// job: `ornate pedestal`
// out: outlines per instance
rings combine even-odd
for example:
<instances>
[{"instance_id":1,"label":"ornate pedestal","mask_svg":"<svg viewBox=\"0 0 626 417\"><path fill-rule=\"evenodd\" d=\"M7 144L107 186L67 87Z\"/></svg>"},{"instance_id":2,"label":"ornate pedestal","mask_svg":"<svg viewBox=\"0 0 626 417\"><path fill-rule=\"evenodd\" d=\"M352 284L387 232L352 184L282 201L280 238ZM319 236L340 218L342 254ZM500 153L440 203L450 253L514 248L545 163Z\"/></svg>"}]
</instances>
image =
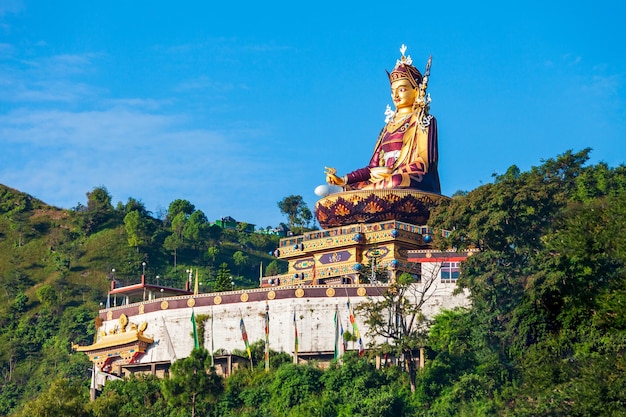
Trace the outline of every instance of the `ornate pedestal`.
<instances>
[{"instance_id":1,"label":"ornate pedestal","mask_svg":"<svg viewBox=\"0 0 626 417\"><path fill-rule=\"evenodd\" d=\"M394 280L402 271L417 275L421 273L419 264L408 261L408 251L427 249L432 241L432 232L426 225L432 206L449 197L417 190L397 189L345 191L320 198L316 205L316 216L321 226L326 230L310 232L300 236L281 239L279 247L275 254L279 258L289 262L288 273L280 276L263 278L262 286L290 285L340 284L357 283L368 278L359 273L367 265L387 269L389 279Z\"/></svg>"},{"instance_id":2,"label":"ornate pedestal","mask_svg":"<svg viewBox=\"0 0 626 417\"><path fill-rule=\"evenodd\" d=\"M332 194L322 198L316 203L315 212L318 221L322 228L326 228L362 223L373 223L394 220L415 225L425 225L429 217L430 209L443 200L447 201L448 197L437 194L407 189L384 189L380 190L362 190L348 191Z\"/></svg>"},{"instance_id":3,"label":"ornate pedestal","mask_svg":"<svg viewBox=\"0 0 626 417\"><path fill-rule=\"evenodd\" d=\"M417 226L394 220L369 224L356 224L319 231L310 232L300 236L282 239L276 255L289 263L288 273L277 277L265 277L262 286L291 285L344 284L359 283L359 273L365 266L374 264L378 268L386 268L389 272L389 279L393 280L399 273L408 272L416 275L420 274L419 265L408 261L408 251L428 248L432 238L430 229L425 226ZM361 283L367 278L363 277Z\"/></svg>"}]
</instances>

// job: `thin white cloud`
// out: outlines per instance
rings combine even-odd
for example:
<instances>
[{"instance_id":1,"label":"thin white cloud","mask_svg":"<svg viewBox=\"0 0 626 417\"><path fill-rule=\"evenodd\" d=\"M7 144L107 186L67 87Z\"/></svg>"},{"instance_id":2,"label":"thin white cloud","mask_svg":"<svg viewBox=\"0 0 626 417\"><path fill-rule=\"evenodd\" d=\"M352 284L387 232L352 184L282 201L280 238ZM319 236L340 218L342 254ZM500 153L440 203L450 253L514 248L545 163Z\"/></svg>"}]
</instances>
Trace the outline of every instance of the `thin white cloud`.
<instances>
[{"instance_id":1,"label":"thin white cloud","mask_svg":"<svg viewBox=\"0 0 626 417\"><path fill-rule=\"evenodd\" d=\"M54 80L56 81L40 82L27 84L21 83L13 85L14 89L10 97L6 98L15 102L54 102L73 103L85 97L91 97L96 95L101 91L85 83L74 83L61 80Z\"/></svg>"},{"instance_id":2,"label":"thin white cloud","mask_svg":"<svg viewBox=\"0 0 626 417\"><path fill-rule=\"evenodd\" d=\"M246 141L238 138L259 135L254 130L221 132L190 128L180 124L184 116L158 115L116 108L105 111L75 112L51 111L16 111L0 117L0 142L16 144L8 149L14 154L4 156L12 162L0 167L0 182L30 193L38 197L45 196L48 203L64 207L73 207L77 201L84 201L84 193L99 185L105 185L116 199L123 200L130 196L141 199L153 209L160 204L165 205L176 198L194 198L203 206L224 205L230 197L232 189L241 189L251 193L261 184L268 181L271 176L269 163L246 149ZM171 195L170 201L160 201L163 195ZM249 181L255 176L255 185Z\"/></svg>"},{"instance_id":3,"label":"thin white cloud","mask_svg":"<svg viewBox=\"0 0 626 417\"><path fill-rule=\"evenodd\" d=\"M47 57L39 59L20 60L22 71L15 71L15 67L6 66L0 66L0 101L11 102L30 102L34 103L47 102L73 103L86 98L97 97L103 94L103 90L75 78L89 71L93 66L93 61L99 54L66 54Z\"/></svg>"},{"instance_id":4,"label":"thin white cloud","mask_svg":"<svg viewBox=\"0 0 626 417\"><path fill-rule=\"evenodd\" d=\"M211 37L201 42L187 43L175 45L155 45L154 49L167 53L188 55L189 53L207 50L212 50L234 55L240 55L245 52L254 52L258 53L273 52L295 51L297 49L293 46L285 44L277 44L272 42L260 43L252 43L242 42L238 37L224 37L217 36Z\"/></svg>"},{"instance_id":5,"label":"thin white cloud","mask_svg":"<svg viewBox=\"0 0 626 417\"><path fill-rule=\"evenodd\" d=\"M131 146L135 143L150 142L166 140L167 132L175 127L182 116L153 114L132 109L117 107L108 110L75 112L56 110L49 110L39 111L28 109L22 109L14 111L0 117L0 137L8 141L26 143L39 146L53 143L85 149L95 148L101 150L112 148L116 149L120 146Z\"/></svg>"},{"instance_id":6,"label":"thin white cloud","mask_svg":"<svg viewBox=\"0 0 626 417\"><path fill-rule=\"evenodd\" d=\"M563 55L562 60L566 65L575 66L581 63L582 61L582 57L571 53L566 53L568 54Z\"/></svg>"},{"instance_id":7,"label":"thin white cloud","mask_svg":"<svg viewBox=\"0 0 626 417\"><path fill-rule=\"evenodd\" d=\"M149 98L119 98L117 99L106 99L102 100L103 107L114 108L118 107L127 108L134 108L146 111L155 111L175 103L175 99L158 99L160 100Z\"/></svg>"},{"instance_id":8,"label":"thin white cloud","mask_svg":"<svg viewBox=\"0 0 626 417\"><path fill-rule=\"evenodd\" d=\"M240 89L246 90L249 88L244 84L235 86L235 84L231 83L218 82L208 77L203 75L195 79L188 80L180 83L177 87L174 88L174 91L180 92L187 91L206 90L210 90L220 92L225 92L232 91L236 87Z\"/></svg>"},{"instance_id":9,"label":"thin white cloud","mask_svg":"<svg viewBox=\"0 0 626 417\"><path fill-rule=\"evenodd\" d=\"M88 53L83 54L62 54L49 57L37 62L40 69L51 75L53 77L66 77L70 75L82 73L92 67L94 59L101 55L100 54Z\"/></svg>"},{"instance_id":10,"label":"thin white cloud","mask_svg":"<svg viewBox=\"0 0 626 417\"><path fill-rule=\"evenodd\" d=\"M0 43L0 58L4 58L13 55L14 51L14 47L12 44L6 43Z\"/></svg>"},{"instance_id":11,"label":"thin white cloud","mask_svg":"<svg viewBox=\"0 0 626 417\"><path fill-rule=\"evenodd\" d=\"M21 12L24 8L24 4L23 0L2 0L0 3L0 18L9 13L16 13Z\"/></svg>"},{"instance_id":12,"label":"thin white cloud","mask_svg":"<svg viewBox=\"0 0 626 417\"><path fill-rule=\"evenodd\" d=\"M617 96L623 86L623 76L615 74L611 75L601 75L597 74L590 77L589 82L582 85L581 90L592 93L597 96Z\"/></svg>"},{"instance_id":13,"label":"thin white cloud","mask_svg":"<svg viewBox=\"0 0 626 417\"><path fill-rule=\"evenodd\" d=\"M125 201L129 196L142 199L149 210L165 207L176 198L187 198L211 217L235 215L244 217L251 209L237 201L250 201L259 206L254 211L256 216L267 218L277 215L276 194L285 178L276 176L273 158L263 156L272 150L268 129L229 119L228 123L218 123L218 129L207 128L206 120L196 121L205 115L172 111L179 98L109 97L109 91L85 81L88 74L98 69L98 54L80 54L64 54L38 58L11 57L13 65L3 67L0 60L0 103L9 104L0 116L0 144L6 144L4 153L0 156L0 183L19 189L56 206L68 208L85 201L85 193L100 185L106 186L116 201ZM182 84L180 89L226 91L236 86L223 83L214 83L205 76ZM289 171L289 163L280 168Z\"/></svg>"}]
</instances>

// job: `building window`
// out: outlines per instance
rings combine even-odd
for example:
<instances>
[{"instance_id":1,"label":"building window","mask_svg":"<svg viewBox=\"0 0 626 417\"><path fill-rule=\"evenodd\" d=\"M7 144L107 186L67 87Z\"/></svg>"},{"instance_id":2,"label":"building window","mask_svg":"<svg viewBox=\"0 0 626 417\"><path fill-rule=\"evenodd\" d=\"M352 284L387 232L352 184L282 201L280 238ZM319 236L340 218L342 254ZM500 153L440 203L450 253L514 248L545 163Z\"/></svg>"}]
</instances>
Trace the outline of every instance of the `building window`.
<instances>
[{"instance_id":1,"label":"building window","mask_svg":"<svg viewBox=\"0 0 626 417\"><path fill-rule=\"evenodd\" d=\"M442 283L454 283L458 279L460 272L459 268L460 264L459 262L443 262L441 268L441 279Z\"/></svg>"}]
</instances>

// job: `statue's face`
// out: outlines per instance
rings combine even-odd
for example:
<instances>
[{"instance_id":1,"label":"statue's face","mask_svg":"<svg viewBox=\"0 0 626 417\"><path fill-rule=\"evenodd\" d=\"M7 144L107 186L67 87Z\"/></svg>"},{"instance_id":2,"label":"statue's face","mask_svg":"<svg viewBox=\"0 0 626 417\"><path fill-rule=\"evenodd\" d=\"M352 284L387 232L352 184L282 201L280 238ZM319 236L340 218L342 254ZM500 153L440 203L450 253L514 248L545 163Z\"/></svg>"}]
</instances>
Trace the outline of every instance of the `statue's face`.
<instances>
[{"instance_id":1,"label":"statue's face","mask_svg":"<svg viewBox=\"0 0 626 417\"><path fill-rule=\"evenodd\" d=\"M417 89L412 86L410 82L406 79L395 80L391 85L391 95L395 106L397 110L406 109L411 109L414 103L417 96Z\"/></svg>"}]
</instances>

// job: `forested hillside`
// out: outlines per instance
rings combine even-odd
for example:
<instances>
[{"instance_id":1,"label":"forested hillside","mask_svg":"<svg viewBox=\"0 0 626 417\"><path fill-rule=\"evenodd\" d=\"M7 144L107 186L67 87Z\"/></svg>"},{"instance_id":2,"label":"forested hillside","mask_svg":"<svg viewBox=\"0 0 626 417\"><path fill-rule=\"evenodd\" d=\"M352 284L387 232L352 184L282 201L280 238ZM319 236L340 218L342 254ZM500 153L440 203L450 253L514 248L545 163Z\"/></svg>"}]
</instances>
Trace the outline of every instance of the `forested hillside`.
<instances>
[{"instance_id":1,"label":"forested hillside","mask_svg":"<svg viewBox=\"0 0 626 417\"><path fill-rule=\"evenodd\" d=\"M421 396L432 415L617 416L626 413L626 167L610 168L604 164L585 167L590 149L576 153L568 152L524 173L514 166L494 181L442 206L431 220L433 224L454 232L442 245L458 247L475 246L481 250L463 265L460 287L470 289L472 308L467 311L450 312L440 317L431 332L432 361L423 376Z\"/></svg>"},{"instance_id":2,"label":"forested hillside","mask_svg":"<svg viewBox=\"0 0 626 417\"><path fill-rule=\"evenodd\" d=\"M88 403L87 362L82 355L69 353L69 340L91 337L90 316L106 286L107 256L98 253L89 243L102 238L99 246L129 256L142 250L142 244L128 246L128 233L120 226L112 228L111 218L101 218L87 234L78 210L68 213L56 211L35 200L2 208L2 257L7 249L12 254L2 261L2 279L13 286L4 290L0 337L2 386L0 414L9 412L22 398L36 397L23 408L17 406L15 417L59 415L106 417L207 415L211 416L626 416L626 166L587 165L589 151L568 152L522 173L515 165L490 183L456 197L433 211L429 224L433 229L451 231L450 237L435 240L443 248L478 248L462 266L458 289L469 289L472 307L440 313L421 342L426 349L425 369L418 370L414 393L401 366L376 370L369 357L345 357L326 371L311 365L294 365L282 354L272 354L273 370L241 370L225 381L210 371L209 353L200 348L173 366L170 379L138 378L109 384L96 402ZM93 263L102 262L99 285L87 285L94 273L83 260L90 256ZM47 226L37 226L35 212L48 212ZM252 346L256 365L261 363L262 345ZM20 217L22 204L30 204L28 222ZM65 234L82 233L78 247L75 239L62 240ZM43 235L57 240L33 245ZM159 256L149 253L150 265ZM24 259L19 253L37 254ZM195 248L184 256L193 258ZM58 377L50 387L51 375Z\"/></svg>"},{"instance_id":3,"label":"forested hillside","mask_svg":"<svg viewBox=\"0 0 626 417\"><path fill-rule=\"evenodd\" d=\"M247 224L239 223L235 229L224 229L210 223L203 213L187 200L176 200L171 203L167 212L158 217L148 212L139 200L131 199L114 207L107 189L99 186L87 193L87 202L69 210L56 208L16 190L0 185L0 415L5 415L23 400L34 396L48 387L53 377L65 377L84 382L89 375L90 364L83 355L70 354L70 343L91 344L95 331L93 322L98 310L106 300L106 293L113 278L125 285L139 282L142 272L150 283L182 288L188 278L187 269L198 270L204 292L257 287L261 261L266 274L277 274L285 267L267 253L278 246L278 236L246 232Z\"/></svg>"}]
</instances>

